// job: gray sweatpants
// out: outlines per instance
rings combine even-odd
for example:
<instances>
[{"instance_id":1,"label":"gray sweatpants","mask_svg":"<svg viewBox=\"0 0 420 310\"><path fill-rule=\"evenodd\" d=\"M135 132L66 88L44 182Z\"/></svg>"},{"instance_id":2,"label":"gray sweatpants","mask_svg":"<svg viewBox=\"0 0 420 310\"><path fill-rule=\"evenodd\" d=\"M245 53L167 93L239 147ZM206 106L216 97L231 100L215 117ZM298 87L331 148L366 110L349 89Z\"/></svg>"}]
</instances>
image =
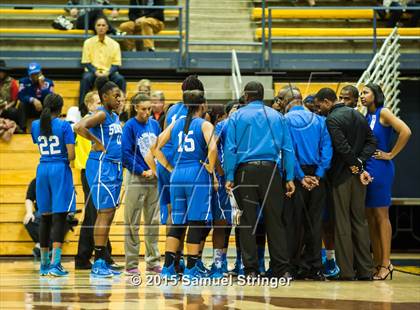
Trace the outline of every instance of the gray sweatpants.
<instances>
[{"instance_id":1,"label":"gray sweatpants","mask_svg":"<svg viewBox=\"0 0 420 310\"><path fill-rule=\"evenodd\" d=\"M125 211L124 209L125 233L125 252L126 270L138 267L140 245L139 230L142 211L144 222L145 260L147 267L152 268L160 264L160 254L158 249L159 227L159 212L157 186L156 179L149 180L141 176L135 175L127 171L126 178Z\"/></svg>"}]
</instances>

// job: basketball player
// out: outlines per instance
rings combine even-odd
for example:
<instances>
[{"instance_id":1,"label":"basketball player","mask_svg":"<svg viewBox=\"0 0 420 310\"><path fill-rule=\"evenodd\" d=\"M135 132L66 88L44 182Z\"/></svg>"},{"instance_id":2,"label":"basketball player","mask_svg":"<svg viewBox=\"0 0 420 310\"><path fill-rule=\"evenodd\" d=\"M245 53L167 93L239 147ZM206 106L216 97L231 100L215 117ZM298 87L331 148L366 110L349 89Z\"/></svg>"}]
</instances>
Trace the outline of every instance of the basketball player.
<instances>
[{"instance_id":1,"label":"basketball player","mask_svg":"<svg viewBox=\"0 0 420 310\"><path fill-rule=\"evenodd\" d=\"M170 172L164 167L158 163L156 166L156 173L158 180L158 190L160 197L160 210L161 224L170 224L171 203L170 190ZM183 102L179 102L172 106L167 112L164 127L165 129L177 120L186 116L188 111L187 107L185 106ZM190 75L182 82L182 91L193 90L197 89L198 90L204 91L203 83L194 75ZM185 266L182 253L184 236L181 237L180 248L176 252L175 266L178 272L182 273ZM166 145L162 149L162 151L173 167L175 165L173 155L173 146L171 141L169 140ZM147 161L148 165L153 169L153 162ZM155 146L150 149L154 150Z\"/></svg>"},{"instance_id":2,"label":"basketball player","mask_svg":"<svg viewBox=\"0 0 420 310\"><path fill-rule=\"evenodd\" d=\"M165 263L162 273L162 277L173 277L177 275L174 265L175 253L179 246L181 236L188 226L187 239L187 265L184 271L184 278L201 278L203 274L197 265L199 258L200 244L206 229L206 222L212 221L211 204L212 182L211 178L217 158L217 145L213 134L214 126L202 118L207 108L203 92L198 90L185 91L183 97L184 103L188 108L187 116L178 120L167 128L160 136L155 152L158 160L162 166L172 172L170 192L172 210L171 214L172 224L166 241ZM170 139L174 147L176 167L172 166L161 150ZM208 157L208 163L204 163Z\"/></svg>"},{"instance_id":3,"label":"basketball player","mask_svg":"<svg viewBox=\"0 0 420 310\"><path fill-rule=\"evenodd\" d=\"M62 244L64 240L67 213L75 211L76 202L71 169L68 162L75 158L74 145L75 141L73 132L69 123L59 119L64 101L60 95L52 93L46 96L41 114L40 119L33 122L31 131L33 142L38 145L41 156L36 175L36 193L38 209L41 215L40 228L41 261L40 270L40 276L50 275L60 277L68 274L61 264L61 258ZM52 261L50 264L49 253L50 230L53 244L52 257Z\"/></svg>"},{"instance_id":4,"label":"basketball player","mask_svg":"<svg viewBox=\"0 0 420 310\"><path fill-rule=\"evenodd\" d=\"M94 114L83 119L74 126L75 130L78 134L92 142L92 148L86 166L86 176L91 192L93 202L98 212L94 230L95 254L95 261L91 271L92 277L110 277L121 274L112 268L105 262L106 254L106 246L109 234L110 226L114 217L116 207L119 205L119 199L122 182L122 157L121 142L122 130L118 116L115 112L120 106L121 92L117 85L109 80L98 85L98 92L103 106L99 107Z\"/></svg>"}]
</instances>

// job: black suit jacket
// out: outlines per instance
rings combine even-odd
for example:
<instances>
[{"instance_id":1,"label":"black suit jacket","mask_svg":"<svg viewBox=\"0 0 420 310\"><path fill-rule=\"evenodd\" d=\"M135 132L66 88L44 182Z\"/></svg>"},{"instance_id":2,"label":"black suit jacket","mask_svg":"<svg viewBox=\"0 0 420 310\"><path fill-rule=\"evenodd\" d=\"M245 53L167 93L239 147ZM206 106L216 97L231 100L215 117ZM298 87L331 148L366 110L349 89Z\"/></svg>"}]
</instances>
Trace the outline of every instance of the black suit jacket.
<instances>
[{"instance_id":1,"label":"black suit jacket","mask_svg":"<svg viewBox=\"0 0 420 310\"><path fill-rule=\"evenodd\" d=\"M329 178L333 185L338 185L346 181L352 174L349 166L357 166L361 169L365 162L372 156L376 149L376 140L371 129L368 124L364 116L359 112L342 104L336 104L330 112L326 120L329 133L331 137L334 151L330 169L328 173Z\"/></svg>"}]
</instances>

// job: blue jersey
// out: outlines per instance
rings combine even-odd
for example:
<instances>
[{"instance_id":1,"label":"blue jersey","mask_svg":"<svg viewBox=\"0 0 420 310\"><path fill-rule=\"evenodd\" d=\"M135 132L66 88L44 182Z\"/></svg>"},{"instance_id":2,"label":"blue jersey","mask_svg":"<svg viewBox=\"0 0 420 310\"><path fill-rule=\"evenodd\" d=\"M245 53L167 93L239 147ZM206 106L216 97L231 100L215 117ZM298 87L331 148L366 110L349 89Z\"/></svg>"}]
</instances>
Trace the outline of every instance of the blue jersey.
<instances>
[{"instance_id":1,"label":"blue jersey","mask_svg":"<svg viewBox=\"0 0 420 310\"><path fill-rule=\"evenodd\" d=\"M186 116L188 112L188 108L182 103L184 102L179 102L173 106L169 109L166 115L166 118L167 126L171 125L171 124L176 122L177 120ZM168 141L162 149L162 151L165 156L172 165L173 165L174 161L173 160L173 153L174 155L173 145L171 141Z\"/></svg>"},{"instance_id":2,"label":"blue jersey","mask_svg":"<svg viewBox=\"0 0 420 310\"><path fill-rule=\"evenodd\" d=\"M109 113L104 107L100 107L96 110L104 111L106 115L104 122L90 129L90 132L99 139L105 148L107 153L105 153L98 151L91 151L88 158L97 159L107 159L113 161L121 162L122 158L122 149L121 145L122 135L122 129L119 118L117 114L113 112Z\"/></svg>"},{"instance_id":3,"label":"blue jersey","mask_svg":"<svg viewBox=\"0 0 420 310\"><path fill-rule=\"evenodd\" d=\"M184 127L186 118L182 118L175 122L175 124L171 132L171 141L174 146L174 160L175 166L195 164L200 164L200 161L205 161L207 157L207 145L202 130L202 125L206 120L197 117L192 119L187 134L184 133Z\"/></svg>"},{"instance_id":4,"label":"blue jersey","mask_svg":"<svg viewBox=\"0 0 420 310\"><path fill-rule=\"evenodd\" d=\"M216 124L215 129L215 136L218 137L218 146L217 144L218 150L218 158L219 160L221 165L223 166L223 156L224 152L223 148L225 139L226 139L227 127L228 123L228 119L226 119Z\"/></svg>"},{"instance_id":5,"label":"blue jersey","mask_svg":"<svg viewBox=\"0 0 420 310\"><path fill-rule=\"evenodd\" d=\"M40 154L40 162L50 162L59 161L68 162L68 155L66 145L69 144L75 144L75 139L74 134L70 125L67 121L61 120L57 118L53 118L51 121L52 134L48 137L41 133L40 120L35 120L32 124L32 128L31 132L32 138L34 143L38 145Z\"/></svg>"}]
</instances>

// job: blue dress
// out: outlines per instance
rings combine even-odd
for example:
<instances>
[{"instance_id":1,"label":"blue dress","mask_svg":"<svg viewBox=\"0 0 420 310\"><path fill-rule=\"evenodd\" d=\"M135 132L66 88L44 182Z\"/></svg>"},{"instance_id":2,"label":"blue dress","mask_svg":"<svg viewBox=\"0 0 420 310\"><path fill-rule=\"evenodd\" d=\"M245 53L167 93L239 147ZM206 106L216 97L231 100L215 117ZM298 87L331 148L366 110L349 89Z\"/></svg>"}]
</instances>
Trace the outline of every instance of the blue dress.
<instances>
[{"instance_id":1,"label":"blue dress","mask_svg":"<svg viewBox=\"0 0 420 310\"><path fill-rule=\"evenodd\" d=\"M391 194L394 175L394 163L390 160L379 160L372 157L366 162L366 170L373 178L373 182L367 186L366 203L367 208L390 206L391 202ZM387 127L383 126L380 122L380 114L383 107L376 109L375 113L368 113L366 118L370 126L377 141L377 148L385 152L390 152L391 148L390 145L393 128L391 126Z\"/></svg>"}]
</instances>

